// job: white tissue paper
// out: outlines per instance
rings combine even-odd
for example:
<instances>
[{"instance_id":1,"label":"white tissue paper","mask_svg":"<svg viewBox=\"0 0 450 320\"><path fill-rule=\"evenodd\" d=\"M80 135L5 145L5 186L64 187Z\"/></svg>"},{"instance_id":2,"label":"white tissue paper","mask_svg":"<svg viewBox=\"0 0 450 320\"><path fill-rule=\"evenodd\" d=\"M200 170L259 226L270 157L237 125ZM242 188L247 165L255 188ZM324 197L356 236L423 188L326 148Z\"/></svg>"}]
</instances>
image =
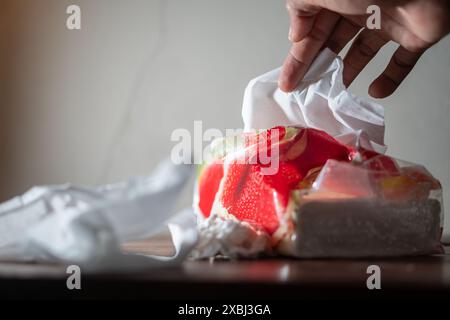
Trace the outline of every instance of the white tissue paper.
<instances>
[{"instance_id":1,"label":"white tissue paper","mask_svg":"<svg viewBox=\"0 0 450 320\"><path fill-rule=\"evenodd\" d=\"M195 217L191 209L186 209L177 215L173 214L174 204L185 184L191 175L191 166L173 165L169 159L160 164L149 177L131 179L125 182L94 189L83 188L69 185L34 187L29 191L0 205L0 260L19 261L38 261L76 264L84 267L85 270L96 271L101 270L120 271L133 270L141 268L180 264L196 244L197 238ZM175 248L175 255L171 257L148 256L122 253L120 245L128 241L145 238L160 230L166 224L169 228Z\"/></svg>"},{"instance_id":2,"label":"white tissue paper","mask_svg":"<svg viewBox=\"0 0 450 320\"><path fill-rule=\"evenodd\" d=\"M325 131L343 144L354 146L358 144L366 149L384 152L384 108L380 105L366 99L360 98L347 91L342 81L343 64L342 59L326 47L314 61L304 78L293 92L286 93L278 88L278 79L281 68L276 69L251 80L245 91L242 112L245 130L258 129L266 129L276 126L298 126L314 128Z\"/></svg>"}]
</instances>

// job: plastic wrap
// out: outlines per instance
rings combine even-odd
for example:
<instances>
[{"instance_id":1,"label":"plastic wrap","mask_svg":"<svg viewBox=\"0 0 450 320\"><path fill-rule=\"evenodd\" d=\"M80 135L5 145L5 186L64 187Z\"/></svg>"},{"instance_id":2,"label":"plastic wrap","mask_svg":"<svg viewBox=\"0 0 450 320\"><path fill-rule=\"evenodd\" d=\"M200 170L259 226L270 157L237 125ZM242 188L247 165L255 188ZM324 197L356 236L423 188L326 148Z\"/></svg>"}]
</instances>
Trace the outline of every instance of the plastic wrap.
<instances>
[{"instance_id":1,"label":"plastic wrap","mask_svg":"<svg viewBox=\"0 0 450 320\"><path fill-rule=\"evenodd\" d=\"M211 149L211 157L199 171L194 206L200 218L200 242L202 246L196 250L196 256L201 257L217 255L254 257L263 254L280 254L299 257L363 257L431 254L441 252L440 240L443 222L443 213L440 183L422 166L395 159L361 147L355 148L342 144L324 132L309 128L279 127L247 134L237 137L229 137L213 142ZM261 169L270 166L259 161L260 152L276 154L272 160L278 162L278 171L272 174L264 174ZM270 138L274 130L280 131L275 142ZM273 153L276 147L279 153Z\"/></svg>"}]
</instances>

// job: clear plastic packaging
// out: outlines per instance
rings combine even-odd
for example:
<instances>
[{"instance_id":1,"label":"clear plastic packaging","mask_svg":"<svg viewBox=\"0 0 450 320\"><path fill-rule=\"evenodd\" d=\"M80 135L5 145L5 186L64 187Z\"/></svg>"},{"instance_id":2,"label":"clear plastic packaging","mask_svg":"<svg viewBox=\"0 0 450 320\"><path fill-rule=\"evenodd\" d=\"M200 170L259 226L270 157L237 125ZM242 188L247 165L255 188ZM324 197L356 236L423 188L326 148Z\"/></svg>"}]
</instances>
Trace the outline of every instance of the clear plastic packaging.
<instances>
[{"instance_id":1,"label":"clear plastic packaging","mask_svg":"<svg viewBox=\"0 0 450 320\"><path fill-rule=\"evenodd\" d=\"M227 147L224 152L217 152L217 146L223 146L225 140L213 142L213 157L201 169L198 178L194 204L201 221L200 236L208 234L204 247L209 243L216 249L197 256L223 254L230 256L252 256L275 253L298 257L376 257L432 254L442 252L440 241L443 223L442 191L440 183L422 166L399 160L362 148L354 148L343 145L322 131L306 128L282 127L283 132L276 144L278 148L278 173L270 175L261 174L261 167L268 167L258 162L235 163L244 150L251 153L249 159L255 159L262 145L273 151L275 143L268 138L272 129L255 133L261 139L236 139L241 142L232 148ZM248 235L265 234L266 245L252 246L252 236L246 241L242 236L244 228L249 229ZM234 232L239 235L239 241L231 241ZM205 198L210 203L205 206Z\"/></svg>"}]
</instances>

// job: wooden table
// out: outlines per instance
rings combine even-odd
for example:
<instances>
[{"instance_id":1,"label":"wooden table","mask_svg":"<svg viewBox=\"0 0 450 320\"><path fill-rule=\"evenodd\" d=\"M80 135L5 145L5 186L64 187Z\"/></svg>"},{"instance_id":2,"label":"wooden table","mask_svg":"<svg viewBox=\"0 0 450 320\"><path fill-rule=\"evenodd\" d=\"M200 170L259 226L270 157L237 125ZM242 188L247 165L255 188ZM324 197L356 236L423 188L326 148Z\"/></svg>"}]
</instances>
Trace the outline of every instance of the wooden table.
<instances>
[{"instance_id":1,"label":"wooden table","mask_svg":"<svg viewBox=\"0 0 450 320\"><path fill-rule=\"evenodd\" d=\"M424 257L385 259L337 259L303 260L280 258L232 261L220 260L186 261L182 266L162 269L152 269L130 274L107 274L82 276L82 290L68 290L66 286L66 266L7 262L0 263L0 298L137 298L172 299L183 301L199 299L247 299L262 300L335 297L343 297L347 295L354 297L450 297L450 247L446 247L446 254ZM170 254L174 249L166 236L160 236L150 240L132 243L125 246L128 251L147 253ZM381 271L381 290L368 290L366 285L368 265L380 265Z\"/></svg>"}]
</instances>

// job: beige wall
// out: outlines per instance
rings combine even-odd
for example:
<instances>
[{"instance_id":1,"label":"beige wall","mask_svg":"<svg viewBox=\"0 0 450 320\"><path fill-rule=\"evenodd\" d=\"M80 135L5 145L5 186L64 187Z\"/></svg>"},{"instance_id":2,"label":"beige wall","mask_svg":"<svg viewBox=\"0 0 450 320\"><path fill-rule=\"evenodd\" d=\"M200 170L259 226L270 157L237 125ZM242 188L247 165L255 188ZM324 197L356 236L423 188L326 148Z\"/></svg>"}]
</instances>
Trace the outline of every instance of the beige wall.
<instances>
[{"instance_id":1,"label":"beige wall","mask_svg":"<svg viewBox=\"0 0 450 320\"><path fill-rule=\"evenodd\" d=\"M56 0L0 0L0 200L24 191L32 185L69 182L92 185L123 179L131 175L146 174L159 159L167 155L171 147L170 134L176 127L192 128L194 120L203 119L205 127L229 128L241 126L240 110L243 90L248 80L281 64L288 46L287 35L287 18L282 0L202 0L121 0L70 1ZM387 140L390 154L426 165L444 184L446 207L450 208L450 40L447 38L428 52L396 94L379 102L386 106ZM367 85L385 63L394 46L387 46L350 89L360 95L366 95ZM68 4L80 4L82 11L82 31L68 31L65 27L65 10Z\"/></svg>"}]
</instances>

